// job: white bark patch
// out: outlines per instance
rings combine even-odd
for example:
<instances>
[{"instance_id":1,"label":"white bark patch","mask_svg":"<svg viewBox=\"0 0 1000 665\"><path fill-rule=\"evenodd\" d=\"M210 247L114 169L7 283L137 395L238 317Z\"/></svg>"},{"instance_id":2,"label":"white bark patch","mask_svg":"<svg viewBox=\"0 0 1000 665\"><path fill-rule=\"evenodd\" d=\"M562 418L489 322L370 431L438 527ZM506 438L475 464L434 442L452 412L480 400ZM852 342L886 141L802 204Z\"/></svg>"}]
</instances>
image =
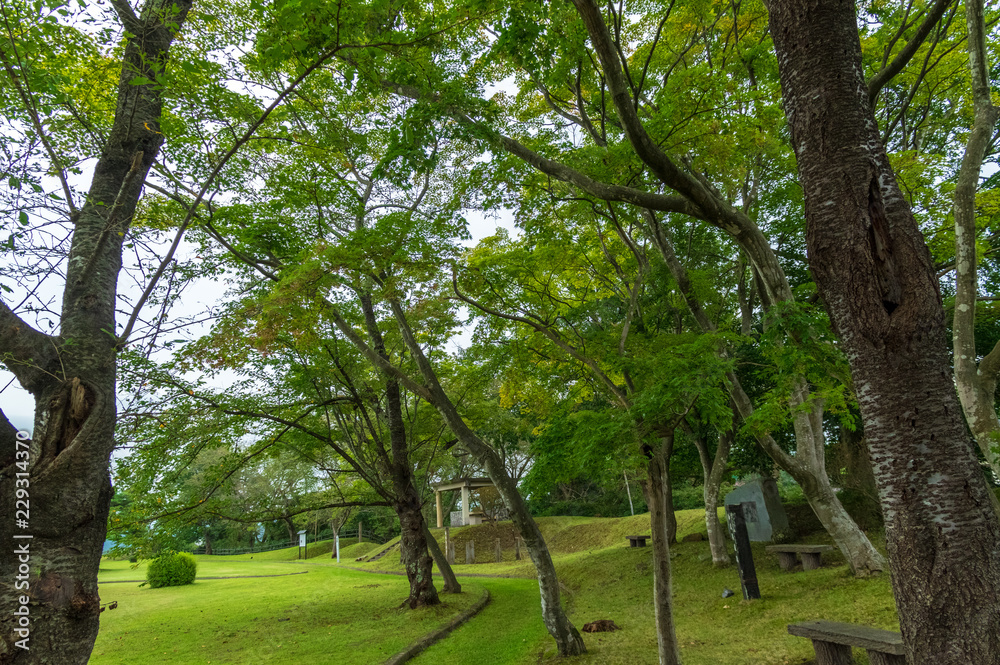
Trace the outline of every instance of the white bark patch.
<instances>
[{"instance_id":1,"label":"white bark patch","mask_svg":"<svg viewBox=\"0 0 1000 665\"><path fill-rule=\"evenodd\" d=\"M927 481L929 485L939 485L947 481L947 476L938 472L935 472L929 477Z\"/></svg>"}]
</instances>

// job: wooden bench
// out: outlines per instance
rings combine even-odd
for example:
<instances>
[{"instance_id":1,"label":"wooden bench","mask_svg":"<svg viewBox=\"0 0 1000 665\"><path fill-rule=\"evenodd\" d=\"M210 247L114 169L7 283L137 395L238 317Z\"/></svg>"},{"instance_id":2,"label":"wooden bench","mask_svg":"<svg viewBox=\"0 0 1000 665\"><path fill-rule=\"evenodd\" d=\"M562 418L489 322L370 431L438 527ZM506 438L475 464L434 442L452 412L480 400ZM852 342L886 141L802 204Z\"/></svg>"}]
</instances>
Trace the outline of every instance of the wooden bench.
<instances>
[{"instance_id":1,"label":"wooden bench","mask_svg":"<svg viewBox=\"0 0 1000 665\"><path fill-rule=\"evenodd\" d=\"M630 543L630 547L646 547L646 540L651 538L651 536L632 535L626 537Z\"/></svg>"},{"instance_id":2,"label":"wooden bench","mask_svg":"<svg viewBox=\"0 0 1000 665\"><path fill-rule=\"evenodd\" d=\"M859 625L820 620L803 622L788 625L788 632L793 635L808 638L813 641L817 665L850 665L854 663L851 647L866 648L871 665L906 665L905 651L900 633Z\"/></svg>"},{"instance_id":3,"label":"wooden bench","mask_svg":"<svg viewBox=\"0 0 1000 665\"><path fill-rule=\"evenodd\" d=\"M764 549L768 552L778 553L779 563L782 570L789 571L793 569L797 562L797 553L802 556L803 570L813 570L821 567L821 556L823 552L832 550L833 546L825 545L784 544L768 546Z\"/></svg>"}]
</instances>

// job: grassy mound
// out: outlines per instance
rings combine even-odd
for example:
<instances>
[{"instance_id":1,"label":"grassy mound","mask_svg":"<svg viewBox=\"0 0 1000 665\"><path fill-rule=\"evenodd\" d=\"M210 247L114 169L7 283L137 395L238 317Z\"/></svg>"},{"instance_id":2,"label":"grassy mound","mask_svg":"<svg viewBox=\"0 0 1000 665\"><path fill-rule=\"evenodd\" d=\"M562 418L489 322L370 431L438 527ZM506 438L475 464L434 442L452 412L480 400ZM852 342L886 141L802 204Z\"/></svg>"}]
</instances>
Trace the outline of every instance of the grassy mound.
<instances>
[{"instance_id":1,"label":"grassy mound","mask_svg":"<svg viewBox=\"0 0 1000 665\"><path fill-rule=\"evenodd\" d=\"M341 562L344 563L352 562L357 558L375 551L383 547L383 545L367 541L364 541L345 546L343 541L341 541Z\"/></svg>"},{"instance_id":2,"label":"grassy mound","mask_svg":"<svg viewBox=\"0 0 1000 665\"><path fill-rule=\"evenodd\" d=\"M231 555L218 557L223 559L252 561L288 561L299 560L299 550L297 546L285 548L266 552L250 553L238 555ZM306 548L306 559L331 558L333 544L332 540L324 540L308 544ZM352 538L342 538L340 540L342 555L342 559L350 548L356 548L362 551L380 546L363 540L359 545L356 537Z\"/></svg>"}]
</instances>

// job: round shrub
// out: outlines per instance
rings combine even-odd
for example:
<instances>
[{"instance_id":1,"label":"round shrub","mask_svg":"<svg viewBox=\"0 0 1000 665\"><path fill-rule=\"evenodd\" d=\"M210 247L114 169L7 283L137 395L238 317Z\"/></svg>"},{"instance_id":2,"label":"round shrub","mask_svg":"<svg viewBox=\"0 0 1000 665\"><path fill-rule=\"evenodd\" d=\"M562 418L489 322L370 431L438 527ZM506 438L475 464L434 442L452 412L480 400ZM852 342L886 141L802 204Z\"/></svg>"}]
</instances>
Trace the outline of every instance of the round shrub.
<instances>
[{"instance_id":1,"label":"round shrub","mask_svg":"<svg viewBox=\"0 0 1000 665\"><path fill-rule=\"evenodd\" d=\"M183 552L162 555L149 563L146 574L147 583L152 588L190 584L195 580L197 563L193 555Z\"/></svg>"}]
</instances>

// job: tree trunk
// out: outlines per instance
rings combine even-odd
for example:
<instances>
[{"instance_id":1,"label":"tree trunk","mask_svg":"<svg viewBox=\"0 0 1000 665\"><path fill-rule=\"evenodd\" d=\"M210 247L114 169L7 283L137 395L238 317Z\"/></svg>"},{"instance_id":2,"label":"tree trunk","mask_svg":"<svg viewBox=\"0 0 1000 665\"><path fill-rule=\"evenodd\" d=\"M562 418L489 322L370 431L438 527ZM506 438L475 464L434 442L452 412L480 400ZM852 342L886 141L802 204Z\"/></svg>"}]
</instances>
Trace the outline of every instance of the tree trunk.
<instances>
[{"instance_id":1,"label":"tree trunk","mask_svg":"<svg viewBox=\"0 0 1000 665\"><path fill-rule=\"evenodd\" d=\"M443 592L457 594L462 592L460 583L458 581L450 564L441 549L439 544L431 533L425 521L424 525L425 531L425 537L429 551L433 559L439 570L444 581Z\"/></svg>"},{"instance_id":2,"label":"tree trunk","mask_svg":"<svg viewBox=\"0 0 1000 665\"><path fill-rule=\"evenodd\" d=\"M204 531L205 549L205 555L212 555L212 546L210 533L210 529L206 528Z\"/></svg>"},{"instance_id":3,"label":"tree trunk","mask_svg":"<svg viewBox=\"0 0 1000 665\"><path fill-rule=\"evenodd\" d=\"M722 477L727 465L729 453L734 434L734 428L719 435L717 450L714 459L709 457L708 450L703 438L692 434L703 469L703 492L705 507L705 519L713 564L716 568L730 566L731 561L726 549L725 535L718 517L718 500Z\"/></svg>"},{"instance_id":4,"label":"tree trunk","mask_svg":"<svg viewBox=\"0 0 1000 665\"><path fill-rule=\"evenodd\" d=\"M513 522L528 550L536 569L540 589L543 620L549 632L556 642L560 656L578 655L586 652L585 644L578 631L566 615L561 603L559 584L555 568L543 537L516 485L496 451L477 436L466 424L442 388L432 367L414 337L402 308L396 300L390 302L404 341L425 382L425 387L412 386L421 391L426 400L436 408L457 438L482 466L502 497Z\"/></svg>"},{"instance_id":5,"label":"tree trunk","mask_svg":"<svg viewBox=\"0 0 1000 665\"><path fill-rule=\"evenodd\" d=\"M395 509L400 518L401 532L401 549L402 559L410 585L410 593L406 603L412 609L419 607L438 604L440 600L433 584L432 573L432 560L426 535L427 529L419 501L398 502Z\"/></svg>"},{"instance_id":6,"label":"tree trunk","mask_svg":"<svg viewBox=\"0 0 1000 665\"><path fill-rule=\"evenodd\" d=\"M15 509L15 489L28 489L30 508L26 526L5 518L0 524L0 540L8 547L25 547L28 574L18 581L20 561L9 549L0 561L0 661L7 665L27 663L87 663L98 631L100 605L96 581L112 494L109 471L109 458L114 446L116 368L115 305L122 246L146 175L161 148L161 93L155 81L166 65L168 49L184 21L191 4L188 0L150 0L140 18L124 17L127 30L114 122L94 171L91 187L82 209L71 213L74 228L67 269L58 337L36 332L0 301L0 355L21 385L35 397L34 439L26 466L16 467L16 449L0 436L0 503L7 512ZM15 644L24 637L15 615L21 596L29 596L30 636L22 649ZM138 77L148 78L149 84L131 84ZM26 590L15 585L23 582L31 585Z\"/></svg>"},{"instance_id":7,"label":"tree trunk","mask_svg":"<svg viewBox=\"0 0 1000 665\"><path fill-rule=\"evenodd\" d=\"M841 486L860 492L873 501L878 503L878 496L871 465L868 455L868 449L861 427L851 431L841 423L840 430L840 437L834 452L834 459L838 469L843 469L843 473L838 473Z\"/></svg>"},{"instance_id":8,"label":"tree trunk","mask_svg":"<svg viewBox=\"0 0 1000 665\"><path fill-rule=\"evenodd\" d=\"M851 365L885 520L894 592L907 654L912 665L952 665L996 662L1000 639L1000 521L962 419L947 353L944 315L931 256L885 156L863 76L854 2L839 0L819 2L772 0L769 8L783 94L805 200L810 268Z\"/></svg>"},{"instance_id":9,"label":"tree trunk","mask_svg":"<svg viewBox=\"0 0 1000 665\"><path fill-rule=\"evenodd\" d=\"M665 536L668 544L675 544L677 540L677 523L672 494L672 479L670 475L670 465L675 437L672 431L670 434L661 436L660 441L662 456L661 468L662 472L662 483L664 488L663 497L663 516L666 526Z\"/></svg>"},{"instance_id":10,"label":"tree trunk","mask_svg":"<svg viewBox=\"0 0 1000 665\"><path fill-rule=\"evenodd\" d=\"M991 104L982 0L967 0L965 4L969 38L967 39L975 115L956 185L954 203L956 258L956 286L953 334L955 376L958 392L968 425L996 478L1000 481L1000 422L996 413L995 394L1000 364L1000 342L978 365L974 331L976 302L978 296L975 199L982 164L1000 113L1000 109Z\"/></svg>"},{"instance_id":11,"label":"tree trunk","mask_svg":"<svg viewBox=\"0 0 1000 665\"><path fill-rule=\"evenodd\" d=\"M296 537L297 533L293 521L288 517L283 517L282 520L285 524L288 532L289 538L289 542L293 544L293 545L297 545L298 541Z\"/></svg>"},{"instance_id":12,"label":"tree trunk","mask_svg":"<svg viewBox=\"0 0 1000 665\"><path fill-rule=\"evenodd\" d=\"M422 510L423 505L414 482L399 385L392 377L386 377L384 414L387 422L390 442L390 456L386 461L395 499L393 507L400 519L401 533L401 555L410 585L410 593L407 603L411 609L441 603L432 580L433 561L428 552L427 529ZM362 294L360 298L368 332L376 352L384 359L388 359L382 335L379 329L370 295Z\"/></svg>"},{"instance_id":13,"label":"tree trunk","mask_svg":"<svg viewBox=\"0 0 1000 665\"><path fill-rule=\"evenodd\" d=\"M667 464L668 456L672 448L672 436L663 436L661 440L661 446L648 457L647 467L649 478L647 486L647 500L649 505L653 554L654 582L654 606L660 665L679 665L680 657L672 613L672 590L670 552L670 516L672 515L667 498L669 494L669 468Z\"/></svg>"}]
</instances>

